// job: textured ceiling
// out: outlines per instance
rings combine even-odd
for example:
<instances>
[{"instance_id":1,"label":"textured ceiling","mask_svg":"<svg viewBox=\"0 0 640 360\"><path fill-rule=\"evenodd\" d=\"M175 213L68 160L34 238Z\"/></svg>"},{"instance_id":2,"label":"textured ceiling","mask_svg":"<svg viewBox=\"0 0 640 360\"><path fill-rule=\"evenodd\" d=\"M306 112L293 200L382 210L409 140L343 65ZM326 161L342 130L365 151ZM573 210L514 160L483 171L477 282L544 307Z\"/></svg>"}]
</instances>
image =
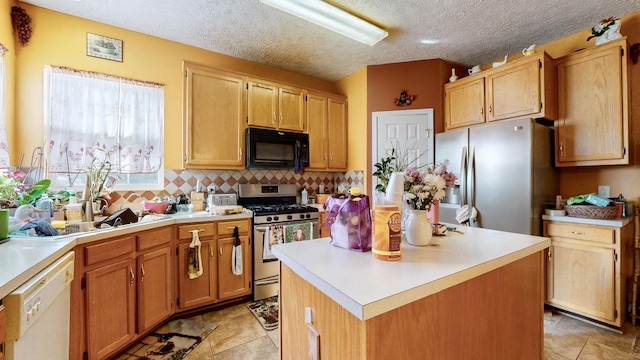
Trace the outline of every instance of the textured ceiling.
<instances>
[{"instance_id":1,"label":"textured ceiling","mask_svg":"<svg viewBox=\"0 0 640 360\"><path fill-rule=\"evenodd\" d=\"M26 3L115 26L331 81L336 81L368 65L438 58L467 65L485 64L502 59L506 53L514 54L531 44L543 44L593 26L603 18L625 15L640 10L640 0L446 0L333 0L328 2L377 24L389 32L389 37L371 47L342 36L254 0L27 0ZM436 44L423 44L421 40L433 40Z\"/></svg>"}]
</instances>

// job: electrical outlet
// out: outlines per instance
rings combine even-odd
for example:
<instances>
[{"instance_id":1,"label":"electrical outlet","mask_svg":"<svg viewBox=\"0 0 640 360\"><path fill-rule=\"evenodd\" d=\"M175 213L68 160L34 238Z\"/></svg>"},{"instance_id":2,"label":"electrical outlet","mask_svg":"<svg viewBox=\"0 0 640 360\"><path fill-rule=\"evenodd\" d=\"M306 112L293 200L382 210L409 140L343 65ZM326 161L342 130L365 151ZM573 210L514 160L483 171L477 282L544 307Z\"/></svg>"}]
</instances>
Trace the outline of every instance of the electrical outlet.
<instances>
[{"instance_id":1,"label":"electrical outlet","mask_svg":"<svg viewBox=\"0 0 640 360\"><path fill-rule=\"evenodd\" d=\"M609 198L610 196L610 186L600 185L598 187L598 196L602 197L603 198Z\"/></svg>"},{"instance_id":2,"label":"electrical outlet","mask_svg":"<svg viewBox=\"0 0 640 360\"><path fill-rule=\"evenodd\" d=\"M207 192L210 193L215 193L217 187L215 187L217 186L212 184L208 186L207 187Z\"/></svg>"}]
</instances>

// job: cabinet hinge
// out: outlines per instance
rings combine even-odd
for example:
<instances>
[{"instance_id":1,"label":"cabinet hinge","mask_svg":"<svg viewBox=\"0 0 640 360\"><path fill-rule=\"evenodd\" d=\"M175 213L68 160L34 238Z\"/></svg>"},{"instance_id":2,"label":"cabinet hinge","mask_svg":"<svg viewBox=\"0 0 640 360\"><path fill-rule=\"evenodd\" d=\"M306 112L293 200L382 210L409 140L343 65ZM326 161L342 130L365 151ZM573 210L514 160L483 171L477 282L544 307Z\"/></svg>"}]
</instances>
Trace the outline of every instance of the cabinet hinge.
<instances>
[{"instance_id":1,"label":"cabinet hinge","mask_svg":"<svg viewBox=\"0 0 640 360\"><path fill-rule=\"evenodd\" d=\"M187 159L187 154L184 154L183 157L183 159L186 163Z\"/></svg>"},{"instance_id":2,"label":"cabinet hinge","mask_svg":"<svg viewBox=\"0 0 640 360\"><path fill-rule=\"evenodd\" d=\"M616 310L614 310L614 319L617 319L618 317L618 311Z\"/></svg>"},{"instance_id":3,"label":"cabinet hinge","mask_svg":"<svg viewBox=\"0 0 640 360\"><path fill-rule=\"evenodd\" d=\"M249 83L244 84L246 85L246 89L248 90L249 89L248 84Z\"/></svg>"},{"instance_id":4,"label":"cabinet hinge","mask_svg":"<svg viewBox=\"0 0 640 360\"><path fill-rule=\"evenodd\" d=\"M176 256L180 255L179 254L179 249L177 246L176 251Z\"/></svg>"},{"instance_id":5,"label":"cabinet hinge","mask_svg":"<svg viewBox=\"0 0 640 360\"><path fill-rule=\"evenodd\" d=\"M621 55L623 58L624 54L624 48L619 49L621 50Z\"/></svg>"},{"instance_id":6,"label":"cabinet hinge","mask_svg":"<svg viewBox=\"0 0 640 360\"><path fill-rule=\"evenodd\" d=\"M543 104L541 101L540 106L541 111L543 108Z\"/></svg>"},{"instance_id":7,"label":"cabinet hinge","mask_svg":"<svg viewBox=\"0 0 640 360\"><path fill-rule=\"evenodd\" d=\"M248 122L248 116L246 116L246 120L245 120L247 124Z\"/></svg>"},{"instance_id":8,"label":"cabinet hinge","mask_svg":"<svg viewBox=\"0 0 640 360\"><path fill-rule=\"evenodd\" d=\"M543 66L542 62L539 62L539 67L541 70Z\"/></svg>"},{"instance_id":9,"label":"cabinet hinge","mask_svg":"<svg viewBox=\"0 0 640 360\"><path fill-rule=\"evenodd\" d=\"M614 252L613 257L614 262L617 262L618 261L618 257L616 252Z\"/></svg>"},{"instance_id":10,"label":"cabinet hinge","mask_svg":"<svg viewBox=\"0 0 640 360\"><path fill-rule=\"evenodd\" d=\"M623 150L623 155L626 155L626 147L624 147Z\"/></svg>"},{"instance_id":11,"label":"cabinet hinge","mask_svg":"<svg viewBox=\"0 0 640 360\"><path fill-rule=\"evenodd\" d=\"M86 287L86 278L83 277L81 280L81 289L85 289Z\"/></svg>"},{"instance_id":12,"label":"cabinet hinge","mask_svg":"<svg viewBox=\"0 0 640 360\"><path fill-rule=\"evenodd\" d=\"M180 304L180 298L178 297L176 301L176 304L179 308Z\"/></svg>"}]
</instances>

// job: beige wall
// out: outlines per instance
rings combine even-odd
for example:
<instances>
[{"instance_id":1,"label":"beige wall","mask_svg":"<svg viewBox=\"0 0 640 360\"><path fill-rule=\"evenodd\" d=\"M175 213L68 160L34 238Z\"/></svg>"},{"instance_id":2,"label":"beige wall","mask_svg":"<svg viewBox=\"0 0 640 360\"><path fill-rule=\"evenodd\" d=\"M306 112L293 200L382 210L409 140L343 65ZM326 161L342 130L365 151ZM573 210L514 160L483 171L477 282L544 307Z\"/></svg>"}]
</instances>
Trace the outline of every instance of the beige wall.
<instances>
[{"instance_id":1,"label":"beige wall","mask_svg":"<svg viewBox=\"0 0 640 360\"><path fill-rule=\"evenodd\" d=\"M15 139L12 149L12 165L16 165L24 152L27 163L33 148L42 145L42 70L44 65L54 65L99 72L130 78L165 84L165 167L169 169L180 169L182 149L182 61L187 60L218 68L240 72L303 87L336 93L334 85L329 82L264 65L161 39L99 23L78 18L21 3L32 18L33 36L27 47L16 49L16 67L15 130L10 130ZM123 63L86 56L86 36L87 32L123 40ZM3 17L0 21L0 27L4 30L8 20L10 28L10 17ZM0 0L5 8L10 8L9 0Z\"/></svg>"}]
</instances>

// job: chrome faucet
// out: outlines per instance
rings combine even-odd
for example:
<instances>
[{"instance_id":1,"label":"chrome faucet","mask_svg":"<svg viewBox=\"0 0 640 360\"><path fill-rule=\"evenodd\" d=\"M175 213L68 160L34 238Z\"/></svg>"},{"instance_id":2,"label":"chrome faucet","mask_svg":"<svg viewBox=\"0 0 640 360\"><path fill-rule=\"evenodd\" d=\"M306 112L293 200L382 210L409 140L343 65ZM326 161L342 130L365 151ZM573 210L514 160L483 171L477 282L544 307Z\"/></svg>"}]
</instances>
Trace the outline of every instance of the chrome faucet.
<instances>
[{"instance_id":1,"label":"chrome faucet","mask_svg":"<svg viewBox=\"0 0 640 360\"><path fill-rule=\"evenodd\" d=\"M140 197L142 196L136 193L131 193L133 194L128 195L122 203L119 208L119 210L122 210L123 206L128 202L130 201L133 196L142 198Z\"/></svg>"}]
</instances>

